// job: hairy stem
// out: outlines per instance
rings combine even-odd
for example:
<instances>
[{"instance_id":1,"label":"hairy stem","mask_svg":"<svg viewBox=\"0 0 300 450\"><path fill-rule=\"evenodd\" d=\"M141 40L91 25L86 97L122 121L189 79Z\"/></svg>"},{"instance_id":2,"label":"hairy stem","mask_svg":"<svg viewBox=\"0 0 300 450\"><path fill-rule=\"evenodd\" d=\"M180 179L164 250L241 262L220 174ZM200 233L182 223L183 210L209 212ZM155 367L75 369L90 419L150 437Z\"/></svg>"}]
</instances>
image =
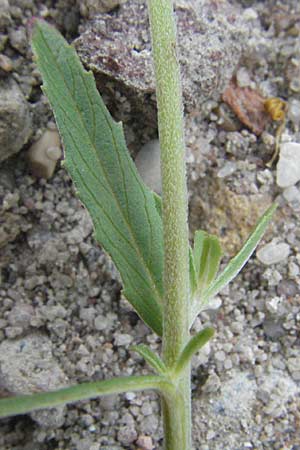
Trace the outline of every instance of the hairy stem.
<instances>
[{"instance_id":1,"label":"hairy stem","mask_svg":"<svg viewBox=\"0 0 300 450\"><path fill-rule=\"evenodd\" d=\"M153 389L156 390L162 390L166 393L173 390L173 386L162 377L158 376L131 376L129 377L121 377L108 380L84 383L71 387L61 389L57 391L12 397L0 400L0 417L6 417L12 415L28 413L41 408L54 407L68 403L112 394L122 393L128 391L137 391Z\"/></svg>"},{"instance_id":2,"label":"hairy stem","mask_svg":"<svg viewBox=\"0 0 300 450\"><path fill-rule=\"evenodd\" d=\"M189 281L188 248L187 200L183 108L179 65L177 60L176 43L176 27L172 0L148 0L152 45L156 82L156 92L158 115L158 124L161 154L162 190L162 210L164 233L164 289L163 340L163 358L166 366L170 368L174 367L189 337ZM163 396L163 414L165 434L165 449L170 450L190 450L191 446L190 431L191 427L190 384L190 365L188 364L177 380L175 394L171 396Z\"/></svg>"}]
</instances>

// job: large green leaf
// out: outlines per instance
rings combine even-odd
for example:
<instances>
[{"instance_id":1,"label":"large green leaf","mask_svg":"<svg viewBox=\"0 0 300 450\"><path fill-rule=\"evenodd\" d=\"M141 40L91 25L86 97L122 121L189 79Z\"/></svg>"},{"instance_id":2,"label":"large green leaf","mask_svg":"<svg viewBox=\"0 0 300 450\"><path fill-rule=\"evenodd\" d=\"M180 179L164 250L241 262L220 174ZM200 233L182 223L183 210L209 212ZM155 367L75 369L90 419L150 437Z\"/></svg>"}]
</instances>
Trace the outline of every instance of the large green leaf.
<instances>
[{"instance_id":1,"label":"large green leaf","mask_svg":"<svg viewBox=\"0 0 300 450\"><path fill-rule=\"evenodd\" d=\"M43 90L50 101L65 148L65 164L73 180L81 200L88 210L93 220L96 239L111 256L121 275L124 286L124 295L133 306L144 321L158 334L162 335L162 309L163 287L162 281L163 263L163 242L162 221L156 208L153 193L143 183L127 150L122 127L112 119L97 90L92 73L84 70L75 51L54 28L39 20L35 25L32 42L37 64L43 79Z\"/></svg>"}]
</instances>

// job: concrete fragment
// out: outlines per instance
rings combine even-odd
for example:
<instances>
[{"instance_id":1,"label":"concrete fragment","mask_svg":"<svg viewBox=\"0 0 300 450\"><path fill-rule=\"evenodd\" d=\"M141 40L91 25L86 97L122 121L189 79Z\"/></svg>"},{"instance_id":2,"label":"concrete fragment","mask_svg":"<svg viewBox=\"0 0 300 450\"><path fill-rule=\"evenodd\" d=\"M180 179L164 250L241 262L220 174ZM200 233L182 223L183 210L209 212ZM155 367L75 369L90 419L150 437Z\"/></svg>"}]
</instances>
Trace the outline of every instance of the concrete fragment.
<instances>
[{"instance_id":1,"label":"concrete fragment","mask_svg":"<svg viewBox=\"0 0 300 450\"><path fill-rule=\"evenodd\" d=\"M40 333L36 333L14 340L9 340L3 341L0 345L0 388L14 395L21 394L26 394L54 390L59 388L66 387L68 379L52 355L52 345L50 339L46 336ZM51 426L55 423L61 425L63 418L63 408L56 408L45 411L37 411L31 416L43 426Z\"/></svg>"},{"instance_id":2,"label":"concrete fragment","mask_svg":"<svg viewBox=\"0 0 300 450\"><path fill-rule=\"evenodd\" d=\"M0 162L19 152L29 138L31 133L31 117L27 101L19 88L17 83L11 78L6 79L0 79Z\"/></svg>"},{"instance_id":3,"label":"concrete fragment","mask_svg":"<svg viewBox=\"0 0 300 450\"><path fill-rule=\"evenodd\" d=\"M60 139L59 135L57 130L53 130L47 129L39 140L33 144L30 148L28 152L28 161L30 170L36 177L41 178L50 179L54 173L58 160L61 158L62 154Z\"/></svg>"},{"instance_id":4,"label":"concrete fragment","mask_svg":"<svg viewBox=\"0 0 300 450\"><path fill-rule=\"evenodd\" d=\"M277 185L283 188L289 187L295 185L300 179L300 144L292 142L286 142L281 145L280 150L280 155L279 160L277 166Z\"/></svg>"},{"instance_id":5,"label":"concrete fragment","mask_svg":"<svg viewBox=\"0 0 300 450\"><path fill-rule=\"evenodd\" d=\"M256 255L259 261L266 265L269 265L278 263L286 259L289 255L290 251L290 247L288 244L284 243L279 243L271 242L257 250Z\"/></svg>"}]
</instances>

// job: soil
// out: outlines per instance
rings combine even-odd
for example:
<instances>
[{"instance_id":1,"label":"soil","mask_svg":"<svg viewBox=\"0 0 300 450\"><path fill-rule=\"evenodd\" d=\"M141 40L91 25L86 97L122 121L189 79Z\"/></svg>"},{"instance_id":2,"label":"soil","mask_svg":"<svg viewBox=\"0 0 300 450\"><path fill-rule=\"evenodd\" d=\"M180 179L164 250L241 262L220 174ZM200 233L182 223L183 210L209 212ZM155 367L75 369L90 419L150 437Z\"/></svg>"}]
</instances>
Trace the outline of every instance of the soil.
<instances>
[{"instance_id":1,"label":"soil","mask_svg":"<svg viewBox=\"0 0 300 450\"><path fill-rule=\"evenodd\" d=\"M194 333L207 325L215 327L215 337L193 360L192 384L193 394L194 450L300 450L300 177L284 185L278 179L289 179L289 169L298 164L300 111L300 3L296 0L231 0L230 5L242 19L234 25L245 41L231 77L240 89L248 89L242 107L244 115L251 110L251 91L263 98L279 97L288 104L281 140L286 144L293 143L294 153L279 164L267 165L274 151L276 131L281 123L268 119L262 132L255 134L248 125L236 118L244 116L228 107L220 92L198 102L193 96L193 103L185 108L191 235L198 227L220 236L224 251L222 267L239 248L261 213L275 200L280 204L276 215L257 251L240 274L197 319L193 328ZM32 17L43 17L58 28L69 41L79 42L102 4L101 20L109 20L121 12L116 9L109 11L109 2L77 1L0 0L0 148L0 348L0 396L41 391L91 380L107 379L114 376L146 373L150 371L139 356L128 349L133 344L148 343L153 351L160 351L160 340L145 326L122 296L120 278L111 261L94 240L91 221L76 196L70 178L58 163L55 172L33 169L29 148L48 130L54 130L53 117L47 101L40 89L41 80L32 57L27 30ZM163 436L158 399L154 393L128 394L86 401L47 411L0 420L0 449L5 450L98 450L161 449ZM137 151L141 132L130 116L129 99L122 100L126 87L105 74L105 83L113 87L105 90L105 99L115 113L128 119L124 126L133 156ZM158 135L154 120L144 126L142 143ZM201 8L202 0L176 2L178 8ZM222 4L221 15L227 3L206 0L205 6ZM212 70L225 70L223 61L221 67L213 66ZM224 39L229 49L233 38ZM120 8L130 8L130 1ZM227 67L232 71L233 59Z\"/></svg>"}]
</instances>

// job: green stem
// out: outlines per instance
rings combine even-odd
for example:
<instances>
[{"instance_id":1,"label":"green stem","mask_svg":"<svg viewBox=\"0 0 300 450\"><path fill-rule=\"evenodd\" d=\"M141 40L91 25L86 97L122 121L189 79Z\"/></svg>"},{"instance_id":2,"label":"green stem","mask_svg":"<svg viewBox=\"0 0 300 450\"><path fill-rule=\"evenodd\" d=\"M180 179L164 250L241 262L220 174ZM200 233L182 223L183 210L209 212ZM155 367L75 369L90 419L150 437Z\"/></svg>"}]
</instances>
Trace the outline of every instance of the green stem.
<instances>
[{"instance_id":1,"label":"green stem","mask_svg":"<svg viewBox=\"0 0 300 450\"><path fill-rule=\"evenodd\" d=\"M164 294L163 341L163 359L167 367L174 368L181 352L189 339L189 282L188 249L187 200L183 108L179 66L176 51L176 27L172 0L148 0L152 45L156 82L156 92L158 115L158 124L161 153L162 193L162 212L164 232ZM170 450L190 450L191 446L190 432L191 428L190 367L189 363L176 381L175 394L169 396L163 395L163 414L165 434L165 449Z\"/></svg>"},{"instance_id":2,"label":"green stem","mask_svg":"<svg viewBox=\"0 0 300 450\"><path fill-rule=\"evenodd\" d=\"M121 377L103 381L89 382L51 392L34 394L35 395L25 395L7 398L0 400L0 417L6 417L11 415L24 414L42 408L54 407L68 403L112 394L122 393L128 391L137 391L153 389L156 390L163 390L168 395L173 389L172 385L162 377L158 376L131 376L129 377Z\"/></svg>"}]
</instances>

